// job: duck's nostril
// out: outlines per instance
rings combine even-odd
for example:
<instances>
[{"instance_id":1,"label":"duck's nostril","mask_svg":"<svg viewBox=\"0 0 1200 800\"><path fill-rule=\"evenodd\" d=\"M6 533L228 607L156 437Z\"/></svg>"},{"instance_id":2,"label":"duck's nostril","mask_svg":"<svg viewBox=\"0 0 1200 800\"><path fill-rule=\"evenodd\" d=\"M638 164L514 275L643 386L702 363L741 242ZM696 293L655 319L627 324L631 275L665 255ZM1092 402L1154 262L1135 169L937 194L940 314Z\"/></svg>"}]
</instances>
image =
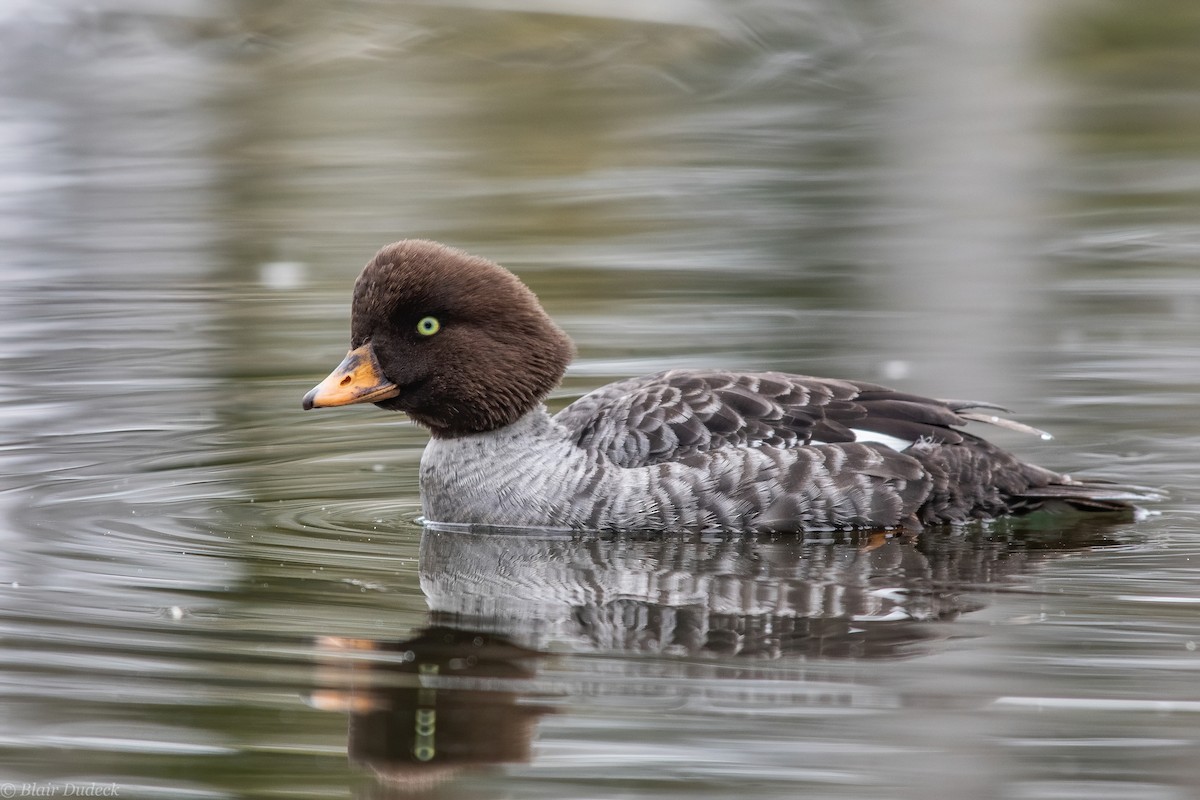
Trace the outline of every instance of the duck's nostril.
<instances>
[{"instance_id":1,"label":"duck's nostril","mask_svg":"<svg viewBox=\"0 0 1200 800\"><path fill-rule=\"evenodd\" d=\"M352 376L344 376L340 382L341 387L348 386L352 381Z\"/></svg>"}]
</instances>

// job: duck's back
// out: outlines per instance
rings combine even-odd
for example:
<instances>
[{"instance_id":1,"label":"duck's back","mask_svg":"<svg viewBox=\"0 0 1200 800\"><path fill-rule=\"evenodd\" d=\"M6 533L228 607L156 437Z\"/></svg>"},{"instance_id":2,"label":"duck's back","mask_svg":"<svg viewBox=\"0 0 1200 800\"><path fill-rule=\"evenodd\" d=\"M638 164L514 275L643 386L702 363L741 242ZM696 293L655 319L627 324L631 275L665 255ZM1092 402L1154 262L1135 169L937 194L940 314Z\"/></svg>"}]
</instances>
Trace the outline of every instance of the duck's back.
<instances>
[{"instance_id":1,"label":"duck's back","mask_svg":"<svg viewBox=\"0 0 1200 800\"><path fill-rule=\"evenodd\" d=\"M1032 428L971 409L992 407L975 402L940 400L899 392L874 384L777 373L676 370L610 384L584 396L554 418L570 432L578 446L619 468L634 469L660 465L684 465L690 474L715 478L699 496L717 509L739 509L753 527L787 529L815 524L834 527L929 524L999 516L1033 510L1054 499L1090 510L1123 510L1131 496L1120 487L1078 482L1020 460L1008 452L959 428L977 420L1033 432Z\"/></svg>"}]
</instances>

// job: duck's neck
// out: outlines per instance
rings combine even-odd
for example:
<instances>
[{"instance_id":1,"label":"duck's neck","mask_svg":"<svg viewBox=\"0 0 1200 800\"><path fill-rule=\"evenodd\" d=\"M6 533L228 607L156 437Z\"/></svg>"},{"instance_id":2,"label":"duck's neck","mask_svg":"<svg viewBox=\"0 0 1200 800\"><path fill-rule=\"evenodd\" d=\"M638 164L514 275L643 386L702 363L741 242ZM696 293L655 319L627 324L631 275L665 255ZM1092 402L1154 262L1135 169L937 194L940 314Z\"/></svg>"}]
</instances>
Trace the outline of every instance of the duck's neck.
<instances>
[{"instance_id":1,"label":"duck's neck","mask_svg":"<svg viewBox=\"0 0 1200 800\"><path fill-rule=\"evenodd\" d=\"M594 456L575 444L567 430L552 419L544 406L537 406L510 425L487 432L431 439L422 455L420 476L423 510L426 519L437 522L466 522L497 525L547 525L568 527L577 522L569 518L577 497L598 468Z\"/></svg>"}]
</instances>

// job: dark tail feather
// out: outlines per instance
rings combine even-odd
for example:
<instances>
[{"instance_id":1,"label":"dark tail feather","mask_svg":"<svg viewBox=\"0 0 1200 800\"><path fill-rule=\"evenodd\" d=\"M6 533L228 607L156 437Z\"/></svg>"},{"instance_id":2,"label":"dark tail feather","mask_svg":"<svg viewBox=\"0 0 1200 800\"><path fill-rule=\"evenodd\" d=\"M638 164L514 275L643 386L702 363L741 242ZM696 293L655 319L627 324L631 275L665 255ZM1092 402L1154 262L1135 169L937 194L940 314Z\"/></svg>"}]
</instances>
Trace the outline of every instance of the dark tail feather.
<instances>
[{"instance_id":1,"label":"dark tail feather","mask_svg":"<svg viewBox=\"0 0 1200 800\"><path fill-rule=\"evenodd\" d=\"M1091 512L1115 512L1136 510L1138 503L1156 502L1165 498L1166 494L1160 490L1149 487L1121 484L1100 480L1078 481L1062 475L1058 480L1042 486L1028 488L1020 493L1021 499L1033 501L1040 507L1056 499L1077 510Z\"/></svg>"},{"instance_id":2,"label":"dark tail feather","mask_svg":"<svg viewBox=\"0 0 1200 800\"><path fill-rule=\"evenodd\" d=\"M1110 482L1100 479L1076 480L1066 475L1057 475L1034 465L1023 464L1023 468L1036 485L1020 491L1013 498L1015 512L1033 511L1059 502L1079 511L1092 512L1137 512L1139 503L1160 501L1167 497L1165 493L1155 488ZM1046 441L1053 438L1051 434L1020 422L985 412L996 411L1008 413L1004 408L990 403L966 400L942 400L948 407L964 420L989 424L1017 432L1035 435Z\"/></svg>"}]
</instances>

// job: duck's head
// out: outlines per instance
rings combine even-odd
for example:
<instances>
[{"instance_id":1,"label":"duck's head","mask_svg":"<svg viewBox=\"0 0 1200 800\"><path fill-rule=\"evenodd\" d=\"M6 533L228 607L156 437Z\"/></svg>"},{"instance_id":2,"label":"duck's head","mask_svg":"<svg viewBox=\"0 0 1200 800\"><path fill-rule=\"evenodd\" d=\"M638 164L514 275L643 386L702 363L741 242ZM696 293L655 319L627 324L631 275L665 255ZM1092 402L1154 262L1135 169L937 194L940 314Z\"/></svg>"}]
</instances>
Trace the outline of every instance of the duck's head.
<instances>
[{"instance_id":1,"label":"duck's head","mask_svg":"<svg viewBox=\"0 0 1200 800\"><path fill-rule=\"evenodd\" d=\"M570 339L547 315L533 293L517 277L491 261L431 241L405 240L384 247L366 266L354 286L351 325L351 350L341 364L303 398L304 409L370 402L384 409L403 411L437 436L453 436L486 431L508 425L536 406L558 383L574 352Z\"/></svg>"}]
</instances>

